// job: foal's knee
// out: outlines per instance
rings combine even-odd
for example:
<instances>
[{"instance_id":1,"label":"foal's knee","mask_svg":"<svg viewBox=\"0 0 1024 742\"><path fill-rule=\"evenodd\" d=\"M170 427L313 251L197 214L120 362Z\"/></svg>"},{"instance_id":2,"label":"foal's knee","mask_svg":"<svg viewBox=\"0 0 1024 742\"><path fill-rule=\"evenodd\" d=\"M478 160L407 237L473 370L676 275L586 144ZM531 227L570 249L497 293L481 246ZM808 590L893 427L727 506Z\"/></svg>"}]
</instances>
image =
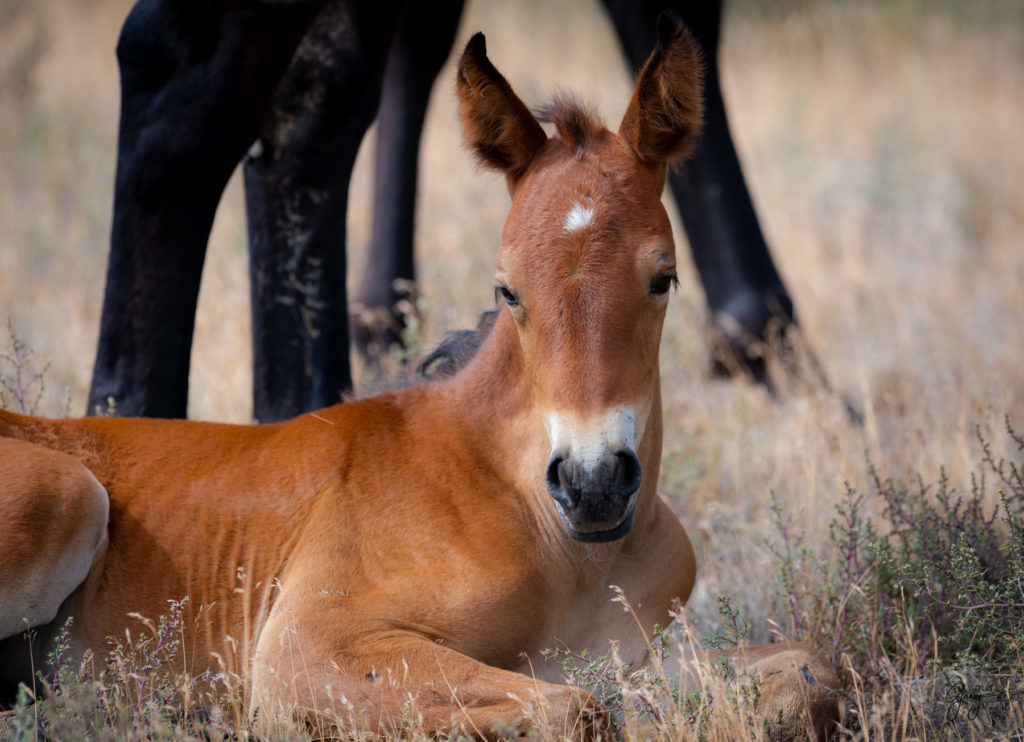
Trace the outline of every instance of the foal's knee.
<instances>
[{"instance_id":1,"label":"foal's knee","mask_svg":"<svg viewBox=\"0 0 1024 742\"><path fill-rule=\"evenodd\" d=\"M107 492L91 473L74 457L23 441L0 438L0 541L4 546L4 557L0 567L0 595L5 596L0 611L0 638L12 636L29 627L45 624L56 618L60 606L85 579L95 562L101 558L106 548L109 501Z\"/></svg>"}]
</instances>

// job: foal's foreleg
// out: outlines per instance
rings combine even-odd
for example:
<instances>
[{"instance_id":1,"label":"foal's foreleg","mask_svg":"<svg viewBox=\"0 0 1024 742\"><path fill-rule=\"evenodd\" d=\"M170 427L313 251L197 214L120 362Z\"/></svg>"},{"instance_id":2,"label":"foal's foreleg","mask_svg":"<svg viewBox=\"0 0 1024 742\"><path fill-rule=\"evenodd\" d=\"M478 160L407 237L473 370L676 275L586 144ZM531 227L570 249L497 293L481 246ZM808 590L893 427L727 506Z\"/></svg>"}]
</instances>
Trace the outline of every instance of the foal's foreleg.
<instances>
[{"instance_id":1,"label":"foal's foreleg","mask_svg":"<svg viewBox=\"0 0 1024 742\"><path fill-rule=\"evenodd\" d=\"M305 721L318 735L346 737L351 734L399 732L404 722L411 722L427 734L457 732L488 739L511 737L535 728L576 739L590 739L607 727L607 714L587 691L549 683L489 666L425 638L408 635L387 637L340 648L326 646L322 638L305 635L301 629L292 631L270 623L261 640L254 668L254 701L263 724L288 724L297 718Z\"/></svg>"}]
</instances>

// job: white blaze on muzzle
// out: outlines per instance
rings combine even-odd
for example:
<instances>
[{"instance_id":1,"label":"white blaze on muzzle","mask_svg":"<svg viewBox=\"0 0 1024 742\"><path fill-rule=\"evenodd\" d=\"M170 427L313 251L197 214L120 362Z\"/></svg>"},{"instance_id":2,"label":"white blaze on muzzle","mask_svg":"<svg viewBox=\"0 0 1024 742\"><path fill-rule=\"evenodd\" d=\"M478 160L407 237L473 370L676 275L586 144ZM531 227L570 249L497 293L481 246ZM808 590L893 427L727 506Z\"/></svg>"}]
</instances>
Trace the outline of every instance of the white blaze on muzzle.
<instances>
[{"instance_id":1,"label":"white blaze on muzzle","mask_svg":"<svg viewBox=\"0 0 1024 742\"><path fill-rule=\"evenodd\" d=\"M574 415L558 412L550 413L545 421L551 444L552 454L575 458L584 468L593 469L607 456L625 449L635 451L637 441L642 438L645 419L637 415L632 407L618 406L607 409L600 414L582 419Z\"/></svg>"}]
</instances>

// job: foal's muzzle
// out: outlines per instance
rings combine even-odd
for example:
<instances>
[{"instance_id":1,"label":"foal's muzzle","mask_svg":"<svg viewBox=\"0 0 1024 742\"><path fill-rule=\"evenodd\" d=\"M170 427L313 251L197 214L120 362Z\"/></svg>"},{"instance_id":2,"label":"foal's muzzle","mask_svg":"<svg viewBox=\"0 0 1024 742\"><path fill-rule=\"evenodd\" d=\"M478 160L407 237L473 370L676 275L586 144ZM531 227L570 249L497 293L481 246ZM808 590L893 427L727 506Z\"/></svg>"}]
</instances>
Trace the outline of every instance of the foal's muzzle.
<instances>
[{"instance_id":1,"label":"foal's muzzle","mask_svg":"<svg viewBox=\"0 0 1024 742\"><path fill-rule=\"evenodd\" d=\"M626 535L631 528L642 476L640 462L632 449L624 448L614 452L609 452L596 460L585 461L564 452L554 452L549 460L546 476L547 489L554 499L559 515L568 534L574 539L587 542L602 542L616 540Z\"/></svg>"}]
</instances>

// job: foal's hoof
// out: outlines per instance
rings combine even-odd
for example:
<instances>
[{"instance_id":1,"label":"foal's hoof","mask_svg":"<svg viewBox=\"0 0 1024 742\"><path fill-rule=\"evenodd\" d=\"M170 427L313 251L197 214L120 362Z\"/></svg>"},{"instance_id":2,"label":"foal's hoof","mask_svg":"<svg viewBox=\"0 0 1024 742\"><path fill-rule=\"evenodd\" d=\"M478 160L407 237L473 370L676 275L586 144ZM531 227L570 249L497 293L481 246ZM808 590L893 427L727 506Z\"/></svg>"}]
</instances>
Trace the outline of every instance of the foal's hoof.
<instances>
[{"instance_id":1,"label":"foal's hoof","mask_svg":"<svg viewBox=\"0 0 1024 742\"><path fill-rule=\"evenodd\" d=\"M567 687L561 698L549 703L545 713L550 732L555 732L557 736L573 740L606 740L611 738L611 722L609 713L599 701L590 693L581 689Z\"/></svg>"}]
</instances>

